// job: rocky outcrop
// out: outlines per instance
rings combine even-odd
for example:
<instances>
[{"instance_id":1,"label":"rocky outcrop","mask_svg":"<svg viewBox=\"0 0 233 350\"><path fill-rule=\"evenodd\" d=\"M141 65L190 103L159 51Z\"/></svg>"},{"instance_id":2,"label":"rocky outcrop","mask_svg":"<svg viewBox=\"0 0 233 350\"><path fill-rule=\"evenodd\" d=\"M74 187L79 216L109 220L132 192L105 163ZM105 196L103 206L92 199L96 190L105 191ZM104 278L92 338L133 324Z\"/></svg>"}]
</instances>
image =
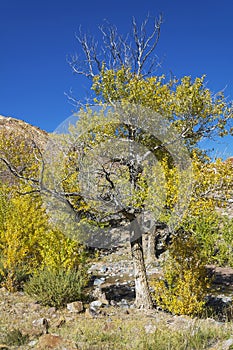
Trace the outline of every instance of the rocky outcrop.
<instances>
[{"instance_id":1,"label":"rocky outcrop","mask_svg":"<svg viewBox=\"0 0 233 350\"><path fill-rule=\"evenodd\" d=\"M48 133L45 131L37 127L27 123L22 120L10 117L5 117L1 115L0 116L0 135L15 135L16 138L20 136L26 138L33 140L39 147L45 147L46 144L48 140Z\"/></svg>"}]
</instances>

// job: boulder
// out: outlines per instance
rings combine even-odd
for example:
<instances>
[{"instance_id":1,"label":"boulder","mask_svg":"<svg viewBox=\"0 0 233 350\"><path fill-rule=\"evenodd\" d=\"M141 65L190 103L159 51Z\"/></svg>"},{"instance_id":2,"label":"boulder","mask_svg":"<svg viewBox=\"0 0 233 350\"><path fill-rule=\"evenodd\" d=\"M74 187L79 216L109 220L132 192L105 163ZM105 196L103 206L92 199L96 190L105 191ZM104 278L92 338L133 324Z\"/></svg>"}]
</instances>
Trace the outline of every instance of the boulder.
<instances>
[{"instance_id":1,"label":"boulder","mask_svg":"<svg viewBox=\"0 0 233 350\"><path fill-rule=\"evenodd\" d=\"M74 302L67 304L67 308L70 312L75 313L79 313L83 311L84 310L83 305L84 304L80 301L75 301L77 302Z\"/></svg>"}]
</instances>

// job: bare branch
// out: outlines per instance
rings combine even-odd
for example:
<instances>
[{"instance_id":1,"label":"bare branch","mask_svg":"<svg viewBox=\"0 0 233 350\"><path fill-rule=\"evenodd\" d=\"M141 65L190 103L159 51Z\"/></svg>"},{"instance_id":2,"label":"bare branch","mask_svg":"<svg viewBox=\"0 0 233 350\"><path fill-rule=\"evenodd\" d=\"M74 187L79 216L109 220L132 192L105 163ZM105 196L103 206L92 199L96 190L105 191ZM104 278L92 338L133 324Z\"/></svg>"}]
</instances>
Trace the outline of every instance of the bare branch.
<instances>
[{"instance_id":1,"label":"bare branch","mask_svg":"<svg viewBox=\"0 0 233 350\"><path fill-rule=\"evenodd\" d=\"M68 61L74 73L83 75L89 78L93 79L93 77L101 72L104 63L107 69L115 69L123 66L131 68L134 73L138 75L147 75L152 73L157 61L157 56L152 57L160 37L160 30L162 23L162 17L160 14L159 18L154 20L151 34L147 35L146 29L149 24L150 17L149 14L139 27L137 24L135 18L132 19L132 35L128 34L124 39L118 32L116 27L108 23L98 27L102 35L102 42L99 46L95 38L82 33L80 29L76 38L82 50L83 57L80 55L72 55Z\"/></svg>"},{"instance_id":2,"label":"bare branch","mask_svg":"<svg viewBox=\"0 0 233 350\"><path fill-rule=\"evenodd\" d=\"M41 190L39 189L35 189L37 190L31 190L24 192L18 191L16 192L20 195L28 195L36 193L41 194Z\"/></svg>"},{"instance_id":3,"label":"bare branch","mask_svg":"<svg viewBox=\"0 0 233 350\"><path fill-rule=\"evenodd\" d=\"M29 181L35 184L39 184L39 180L31 177L28 177L21 175L21 172L18 172L16 168L12 166L8 160L4 158L0 157L0 161L2 161L7 167L14 176L18 178L27 182Z\"/></svg>"}]
</instances>

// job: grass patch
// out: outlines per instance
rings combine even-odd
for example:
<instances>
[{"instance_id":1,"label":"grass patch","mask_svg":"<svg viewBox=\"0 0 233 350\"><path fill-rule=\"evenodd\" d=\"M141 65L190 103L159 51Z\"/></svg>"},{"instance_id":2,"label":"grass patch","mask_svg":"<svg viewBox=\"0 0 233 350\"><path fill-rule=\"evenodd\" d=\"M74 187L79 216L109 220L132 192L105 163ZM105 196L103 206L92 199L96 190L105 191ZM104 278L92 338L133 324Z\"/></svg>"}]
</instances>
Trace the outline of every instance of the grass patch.
<instances>
[{"instance_id":1,"label":"grass patch","mask_svg":"<svg viewBox=\"0 0 233 350\"><path fill-rule=\"evenodd\" d=\"M230 333L217 329L208 328L202 327L202 328L197 326L196 328L190 329L186 331L171 331L167 328L158 328L153 335L149 337L145 337L141 344L140 349L147 350L178 350L199 350L208 349L215 344L226 339L230 336Z\"/></svg>"},{"instance_id":2,"label":"grass patch","mask_svg":"<svg viewBox=\"0 0 233 350\"><path fill-rule=\"evenodd\" d=\"M126 319L103 319L89 320L85 319L83 322L79 322L79 325L76 331L75 339L77 348L81 350L99 350L103 349L112 350L126 350L130 349L141 350L199 350L209 349L213 346L226 340L231 337L233 324L214 324L203 321L190 321L187 317L187 327L180 327L176 325L173 330L172 325L167 325L165 320L158 321L151 319L144 318L134 319L130 318ZM145 324L151 324L152 333L146 333Z\"/></svg>"}]
</instances>

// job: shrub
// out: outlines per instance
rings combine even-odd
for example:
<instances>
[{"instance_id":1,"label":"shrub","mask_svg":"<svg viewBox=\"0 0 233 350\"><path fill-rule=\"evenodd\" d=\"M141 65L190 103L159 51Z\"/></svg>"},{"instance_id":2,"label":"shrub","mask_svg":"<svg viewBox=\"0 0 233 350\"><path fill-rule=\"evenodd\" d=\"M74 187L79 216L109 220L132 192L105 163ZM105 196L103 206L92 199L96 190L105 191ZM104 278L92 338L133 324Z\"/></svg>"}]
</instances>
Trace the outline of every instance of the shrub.
<instances>
[{"instance_id":1,"label":"shrub","mask_svg":"<svg viewBox=\"0 0 233 350\"><path fill-rule=\"evenodd\" d=\"M164 265L164 280L155 280L151 282L154 289L154 295L157 305L175 314L197 315L202 312L205 304L205 297L208 291L209 283L205 266L206 261L203 258L201 254L201 246L196 242L195 237L185 233L180 232L173 240L172 244L169 250L169 256Z\"/></svg>"},{"instance_id":2,"label":"shrub","mask_svg":"<svg viewBox=\"0 0 233 350\"><path fill-rule=\"evenodd\" d=\"M24 289L25 292L34 297L36 297L37 301L43 305L52 306L58 308L60 308L64 306L68 303L82 298L82 291L87 281L86 274L85 270L79 271L73 269L67 270L63 268L57 269L53 269L45 268L32 276L29 281L25 284Z\"/></svg>"},{"instance_id":3,"label":"shrub","mask_svg":"<svg viewBox=\"0 0 233 350\"><path fill-rule=\"evenodd\" d=\"M48 220L45 210L42 205L40 196L21 196L11 192L10 196L0 188L0 279L3 285L10 291L14 291L22 287L22 282L37 271L38 269L42 269L46 266L55 269L63 268L68 269L73 269L85 264L86 258L85 248L78 242L67 237L60 231L51 227Z\"/></svg>"},{"instance_id":4,"label":"shrub","mask_svg":"<svg viewBox=\"0 0 233 350\"><path fill-rule=\"evenodd\" d=\"M189 218L184 224L185 229L193 234L197 242L201 247L200 254L205 261L209 264L215 264L221 266L228 266L233 267L233 219L228 218L227 216L223 216L216 212L208 213L210 212L204 212L202 216L195 217L193 218Z\"/></svg>"},{"instance_id":5,"label":"shrub","mask_svg":"<svg viewBox=\"0 0 233 350\"><path fill-rule=\"evenodd\" d=\"M199 247L199 251L200 257L205 260L205 262L210 264L215 262L217 260L216 253L219 239L220 235L220 227L221 219L219 215L215 212L211 212L203 209L202 215L195 216L187 218L183 224L184 230L188 232L192 233L193 237L196 241L196 243Z\"/></svg>"},{"instance_id":6,"label":"shrub","mask_svg":"<svg viewBox=\"0 0 233 350\"><path fill-rule=\"evenodd\" d=\"M218 249L215 258L218 264L219 265L224 266L228 266L233 267L233 219L231 218L223 217L222 221L221 234L219 238L218 246L217 247Z\"/></svg>"}]
</instances>

